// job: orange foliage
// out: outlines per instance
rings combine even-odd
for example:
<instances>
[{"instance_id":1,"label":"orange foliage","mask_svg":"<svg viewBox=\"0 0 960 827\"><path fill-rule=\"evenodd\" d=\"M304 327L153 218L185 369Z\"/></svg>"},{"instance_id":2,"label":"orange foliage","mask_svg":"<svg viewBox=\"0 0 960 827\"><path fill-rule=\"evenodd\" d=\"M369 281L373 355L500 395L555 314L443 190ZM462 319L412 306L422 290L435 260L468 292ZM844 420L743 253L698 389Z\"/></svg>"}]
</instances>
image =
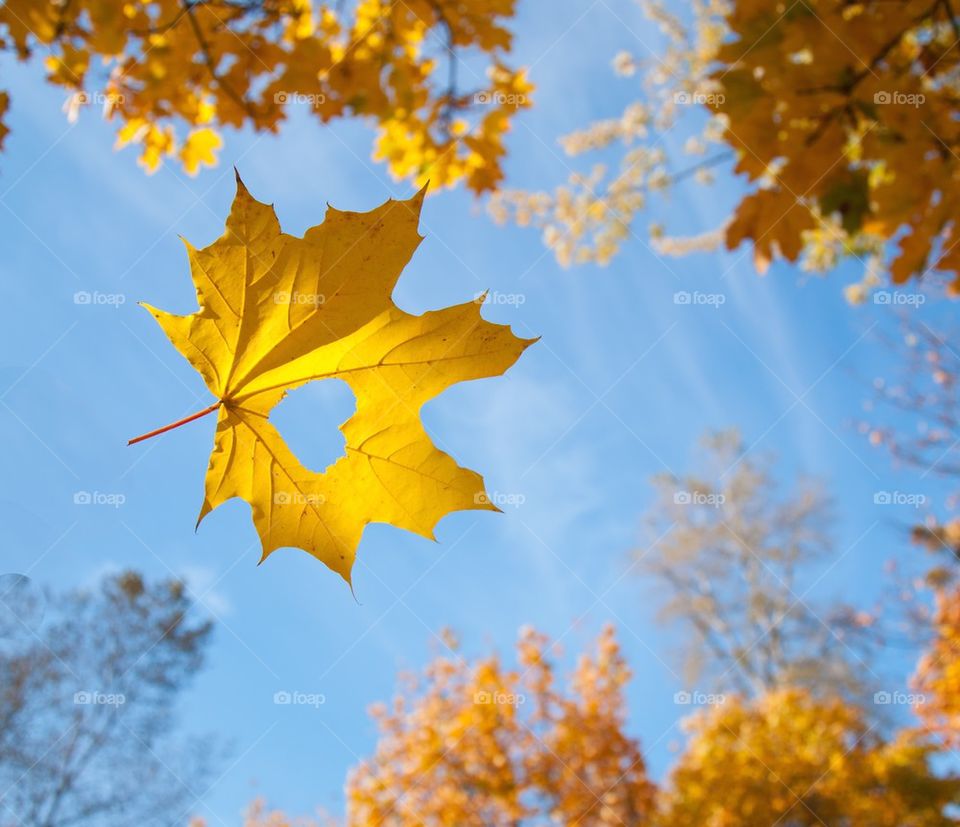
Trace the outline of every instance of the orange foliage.
<instances>
[{"instance_id":1,"label":"orange foliage","mask_svg":"<svg viewBox=\"0 0 960 827\"><path fill-rule=\"evenodd\" d=\"M946 743L955 748L960 745L960 588L940 590L937 595L937 609L935 619L935 638L929 649L920 660L915 678L915 684L923 702L917 705L916 710L924 724L929 730L943 738Z\"/></svg>"},{"instance_id":2,"label":"orange foliage","mask_svg":"<svg viewBox=\"0 0 960 827\"><path fill-rule=\"evenodd\" d=\"M348 823L353 827L433 825L456 827L485 827L492 824L516 824L525 819L586 826L642 824L652 812L654 794L637 742L624 733L623 689L630 675L610 627L601 634L594 655L581 657L567 691L556 685L545 637L529 630L522 633L518 646L519 668L507 669L496 656L468 665L456 652L436 659L426 670L423 681L412 683L407 693L397 698L390 709L382 707L374 711L382 734L374 757L353 771L348 783Z\"/></svg>"},{"instance_id":3,"label":"orange foliage","mask_svg":"<svg viewBox=\"0 0 960 827\"><path fill-rule=\"evenodd\" d=\"M893 741L884 740L865 722L861 711L843 701L818 701L802 690L788 690L772 693L752 702L735 699L697 714L686 723L691 736L686 750L673 771L663 797L661 827L740 827L744 825L782 825L818 827L844 824L853 827L937 827L959 823L943 814L944 807L957 799L960 785L955 778L937 778L928 763L935 749L904 732Z\"/></svg>"},{"instance_id":4,"label":"orange foliage","mask_svg":"<svg viewBox=\"0 0 960 827\"><path fill-rule=\"evenodd\" d=\"M737 150L736 171L747 174L755 189L740 204L726 233L729 248L750 238L761 266L777 252L794 262L810 240L807 232L818 225L842 240L848 252L869 249L864 237L900 241L888 268L897 284L935 269L949 273L960 288L960 250L956 217L960 208L960 133L955 76L960 60L956 47L960 26L949 1L923 0L848 2L817 0L791 4L751 0L735 0L725 18L732 35L715 56L724 65L713 77L721 86L712 108L727 117L725 140Z\"/></svg>"},{"instance_id":5,"label":"orange foliage","mask_svg":"<svg viewBox=\"0 0 960 827\"><path fill-rule=\"evenodd\" d=\"M477 193L495 187L501 177L502 139L512 117L529 103L530 86L521 71L510 70L503 62L511 47L511 35L504 25L514 14L515 0L361 0L347 13L342 3L305 0L71 0L8 0L0 5L0 48L12 49L22 61L43 53L49 81L69 91L66 108L72 120L87 104L101 104L106 118L119 120L118 145L139 144L141 164L153 172L166 157L178 156L188 174L215 162L224 126L276 132L294 105L311 112L322 122L349 115L372 118L378 126L377 157L387 161L392 175L442 187L462 180ZM449 67L464 49L480 51L487 62L487 81L472 91L458 89ZM7 96L0 91L0 117L7 107ZM7 129L0 123L0 142Z\"/></svg>"}]
</instances>

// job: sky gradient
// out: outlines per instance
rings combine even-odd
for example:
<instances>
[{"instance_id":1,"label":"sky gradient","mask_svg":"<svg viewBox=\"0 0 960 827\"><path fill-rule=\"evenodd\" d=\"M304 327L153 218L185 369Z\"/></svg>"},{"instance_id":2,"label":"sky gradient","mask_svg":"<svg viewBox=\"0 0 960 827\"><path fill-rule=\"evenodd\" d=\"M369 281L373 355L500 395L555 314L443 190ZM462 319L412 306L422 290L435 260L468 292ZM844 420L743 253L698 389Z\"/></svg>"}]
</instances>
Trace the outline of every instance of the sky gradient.
<instances>
[{"instance_id":1,"label":"sky gradient","mask_svg":"<svg viewBox=\"0 0 960 827\"><path fill-rule=\"evenodd\" d=\"M326 203L360 211L413 191L370 160L371 130L357 122L325 127L298 111L279 136L227 133L220 166L189 179L172 163L148 178L136 164L134 151L113 152L113 130L91 108L72 126L61 112L63 93L44 84L39 68L5 60L0 71L11 93L10 136L0 162L0 441L3 457L0 515L7 530L0 572L21 572L54 589L92 583L104 573L132 566L154 576L181 575L217 626L208 664L184 699L181 718L187 731L223 734L233 743L231 756L191 810L216 824L236 824L244 805L256 794L291 812L342 811L345 772L372 749L376 737L365 708L393 694L398 669L420 668L437 648L442 627L455 629L469 655L510 650L520 626L531 624L564 643L564 669L606 622L614 622L635 675L629 689L630 731L640 737L653 774L661 778L681 737L673 694L682 687L676 636L656 625L651 591L629 568L655 473L690 469L696 440L707 429L739 427L751 449L776 451L784 478L805 473L823 477L838 500L834 556L811 574L816 598L837 595L867 604L883 585L883 559L909 556L902 530L915 516L913 508L874 505L877 490L919 491L938 502L942 483L897 469L851 427L887 357L875 334L895 327L889 306L848 307L840 288L860 275L856 261L822 280L777 263L763 279L753 271L750 251L663 260L636 238L610 266L562 270L533 231L493 225L479 201L459 190L431 196L423 209L423 243L394 291L398 306L415 313L464 301L487 289L495 296L483 313L524 337L542 336L506 376L458 385L424 408L427 430L460 464L483 473L490 491L511 499L503 514L460 512L441 521L436 544L383 525L366 530L354 575L357 600L339 578L302 552L284 549L258 568L259 546L246 504L234 501L217 510L193 533L215 421L210 417L133 448L125 440L211 403L200 379L136 301L181 313L195 309L187 259L179 235L202 247L219 236L234 193L233 164L255 198L274 203L284 231L298 234L321 221ZM520 5L516 62L530 66L537 97L509 137L508 185L550 189L570 171L556 138L592 119L617 115L636 92L638 81L615 78L609 60L622 47L641 55L657 46L657 36L630 0L531 0ZM305 465L322 469L343 449L337 426L353 409L344 384L329 380L296 391L272 417ZM688 235L715 228L736 200L740 185L724 175L711 191L690 182L648 216ZM276 706L272 695L281 690L324 694L321 708ZM722 306L676 304L678 290L723 295ZM909 663L891 660L890 667L903 690ZM935 321L945 312L928 305L916 311Z\"/></svg>"}]
</instances>

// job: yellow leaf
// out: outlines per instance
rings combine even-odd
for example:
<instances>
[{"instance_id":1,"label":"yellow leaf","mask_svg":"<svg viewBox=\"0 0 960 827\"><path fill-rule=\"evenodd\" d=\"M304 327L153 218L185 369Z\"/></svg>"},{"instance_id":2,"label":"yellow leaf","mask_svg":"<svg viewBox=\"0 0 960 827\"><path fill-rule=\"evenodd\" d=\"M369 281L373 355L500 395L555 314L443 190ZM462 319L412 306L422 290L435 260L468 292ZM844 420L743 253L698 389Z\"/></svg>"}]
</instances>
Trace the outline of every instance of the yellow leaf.
<instances>
[{"instance_id":1,"label":"yellow leaf","mask_svg":"<svg viewBox=\"0 0 960 827\"><path fill-rule=\"evenodd\" d=\"M203 128L192 131L187 137L180 151L180 157L186 172L192 176L197 174L201 165L215 166L217 162L215 153L222 145L222 139L217 132L209 128Z\"/></svg>"},{"instance_id":2,"label":"yellow leaf","mask_svg":"<svg viewBox=\"0 0 960 827\"><path fill-rule=\"evenodd\" d=\"M299 238L283 234L272 208L253 199L238 178L238 191L222 237L205 249L188 248L200 311L181 317L148 307L172 342L203 377L217 401L218 421L200 518L234 496L248 501L262 544L262 560L279 547L302 547L348 581L362 531L369 522L386 522L432 539L434 526L448 512L469 509L496 510L485 494L482 478L434 447L418 415L423 404L457 382L502 374L534 340L518 339L507 327L482 320L479 301L413 316L399 309L391 300L391 290L421 240L417 230L424 190L408 201L390 201L367 213L328 211L325 221ZM346 454L320 474L299 463L268 417L288 391L323 377L346 380L356 396L356 412L342 426Z\"/></svg>"}]
</instances>

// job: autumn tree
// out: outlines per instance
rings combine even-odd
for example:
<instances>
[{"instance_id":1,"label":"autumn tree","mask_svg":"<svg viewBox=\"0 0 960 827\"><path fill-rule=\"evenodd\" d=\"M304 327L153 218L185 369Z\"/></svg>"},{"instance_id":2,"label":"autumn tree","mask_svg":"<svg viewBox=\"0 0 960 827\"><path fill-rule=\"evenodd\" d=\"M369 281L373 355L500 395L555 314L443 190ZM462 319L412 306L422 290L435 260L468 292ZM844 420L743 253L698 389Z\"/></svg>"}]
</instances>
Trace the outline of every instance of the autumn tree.
<instances>
[{"instance_id":1,"label":"autumn tree","mask_svg":"<svg viewBox=\"0 0 960 827\"><path fill-rule=\"evenodd\" d=\"M21 61L43 61L48 81L67 92L66 109L71 120L91 104L103 109L105 118L118 123L117 146L133 144L140 148L140 163L152 172L167 157L177 157L187 172L194 175L202 164L215 164L223 129L248 127L261 132L278 132L292 106L302 106L324 123L352 115L373 122L377 130L375 157L386 162L394 177L441 186L463 182L476 193L495 188L502 176L503 138L513 116L529 103L530 89L523 72L507 66L512 36L507 26L514 13L515 0L364 0L325 2L306 0L136 0L5 0L0 6L0 49L12 50ZM14 102L0 91L0 120ZM486 70L475 71L467 57L479 58ZM8 129L0 121L0 143Z\"/></svg>"},{"instance_id":2,"label":"autumn tree","mask_svg":"<svg viewBox=\"0 0 960 827\"><path fill-rule=\"evenodd\" d=\"M714 167L730 164L733 153L722 141L723 120L702 105L717 87L710 77L717 49L728 31L723 15L727 4L721 0L694 0L680 9L661 0L635 0L657 27L664 43L658 53L641 57L625 51L610 56L614 73L638 86L636 98L623 110L559 138L561 147L575 169L565 183L552 189L531 191L503 188L492 196L488 206L495 220L539 227L544 242L563 266L592 262L602 265L609 263L625 242L638 237L637 220L676 185L689 178L709 185ZM689 249L714 249L718 241L716 231L693 242ZM687 135L679 154L671 152L664 136ZM660 224L653 224L642 234L658 244L665 232Z\"/></svg>"},{"instance_id":3,"label":"autumn tree","mask_svg":"<svg viewBox=\"0 0 960 827\"><path fill-rule=\"evenodd\" d=\"M871 444L888 450L895 463L917 471L925 478L937 477L947 482L951 489L945 502L939 504L922 492L925 519L905 528L915 544L929 553L928 561L910 568L924 570L920 589L906 583L901 591L910 599L912 632L922 647L914 680L919 702L914 707L927 730L943 738L950 746L960 743L960 635L960 591L956 585L960 567L960 521L955 514L959 494L960 468L954 457L954 449L960 438L960 360L952 344L954 331L934 328L928 323L903 316L895 342L888 342L894 367L892 374L875 378L873 397L866 402L867 416L859 425ZM923 599L932 592L933 602Z\"/></svg>"},{"instance_id":4,"label":"autumn tree","mask_svg":"<svg viewBox=\"0 0 960 827\"><path fill-rule=\"evenodd\" d=\"M872 615L842 604L821 604L809 595L807 583L817 565L828 565L833 551L830 533L831 503L818 483L801 479L779 486L772 455L747 450L738 433L731 431L706 436L701 468L682 476L667 474L654 478L656 497L647 517L649 542L636 550L637 569L662 597L660 616L665 622L676 622L685 635L683 649L690 680L702 678L717 692L738 692L754 697L787 685L806 686L821 694L861 692L867 671L861 658L868 656L873 637L863 634L873 623Z\"/></svg>"},{"instance_id":5,"label":"autumn tree","mask_svg":"<svg viewBox=\"0 0 960 827\"><path fill-rule=\"evenodd\" d=\"M625 716L623 690L630 676L611 627L603 631L592 654L582 656L567 689L558 685L546 638L528 629L522 632L517 650L518 666L509 669L496 656L467 663L455 648L429 665L420 680L411 678L400 696L390 705L374 709L381 734L374 755L355 769L347 782L348 822L352 827L443 825L482 827L493 824L522 825L550 822L590 826L643 824L653 811L653 792L637 742L624 731Z\"/></svg>"},{"instance_id":6,"label":"autumn tree","mask_svg":"<svg viewBox=\"0 0 960 827\"><path fill-rule=\"evenodd\" d=\"M927 731L940 737L949 747L956 748L960 743L960 589L955 586L937 589L933 640L920 659L914 681L919 699L915 709Z\"/></svg>"},{"instance_id":7,"label":"autumn tree","mask_svg":"<svg viewBox=\"0 0 960 827\"><path fill-rule=\"evenodd\" d=\"M716 54L721 67L714 75L721 92L713 108L727 117L724 140L737 151L736 172L745 175L753 190L741 201L726 232L726 245L731 248L746 240L753 243L757 256L768 259L776 252L795 262L805 245L805 234L830 225L837 242L849 253L897 239L897 247L886 263L895 284L942 270L960 286L960 249L956 246L960 169L956 154L960 133L957 117L960 21L950 0L910 0L893 4L875 0L857 3L816 0L792 5L735 1L726 18L731 35Z\"/></svg>"},{"instance_id":8,"label":"autumn tree","mask_svg":"<svg viewBox=\"0 0 960 827\"><path fill-rule=\"evenodd\" d=\"M170 823L201 791L210 750L175 737L172 704L202 663L211 628L209 623L190 617L191 602L182 583L175 581L147 581L137 574L129 572L105 578L95 589L77 589L50 596L46 618L35 632L6 639L0 649L0 824L4 827L105 827ZM9 590L5 593L9 631L19 628L30 610L26 602L10 603Z\"/></svg>"},{"instance_id":9,"label":"autumn tree","mask_svg":"<svg viewBox=\"0 0 960 827\"><path fill-rule=\"evenodd\" d=\"M664 786L658 827L732 827L745 824L821 827L826 824L868 827L937 827L959 823L945 812L960 797L960 778L938 776L930 764L937 750L907 730L889 741L876 733L855 707L836 699L818 700L802 690L780 690L751 701L734 698L721 705L701 710L685 722L690 741Z\"/></svg>"},{"instance_id":10,"label":"autumn tree","mask_svg":"<svg viewBox=\"0 0 960 827\"><path fill-rule=\"evenodd\" d=\"M925 490L916 492L927 520L912 527L912 540L936 554L934 577L940 582L954 571L960 554L960 525L951 515L960 499L960 463L956 461L954 448L960 440L960 358L954 345L957 330L951 327L938 328L931 322L903 314L894 335L882 338L890 355L888 371L872 379L872 394L864 402L865 414L857 426L872 446L888 451L895 465L917 471L923 479L941 479L952 489L944 502L935 502Z\"/></svg>"},{"instance_id":11,"label":"autumn tree","mask_svg":"<svg viewBox=\"0 0 960 827\"><path fill-rule=\"evenodd\" d=\"M673 232L654 222L646 235L662 254L682 254L750 244L761 272L776 255L815 271L830 270L842 257L857 257L864 265L863 282L848 294L858 301L888 273L896 284L940 270L958 286L960 258L955 221L958 193L957 40L960 24L954 5L943 0L768 2L749 0L696 0L680 9L657 0L637 0L659 28L665 45L656 55L640 57L624 52L612 57L615 72L640 81L639 95L621 115L596 122L560 141L571 158L619 148L619 166L611 171L605 161L578 170L554 192L503 191L490 202L496 218L537 225L561 262L608 262L637 230L636 219L659 197L690 176L711 185L716 167L744 177L748 190L721 225L690 237L688 227Z\"/></svg>"}]
</instances>

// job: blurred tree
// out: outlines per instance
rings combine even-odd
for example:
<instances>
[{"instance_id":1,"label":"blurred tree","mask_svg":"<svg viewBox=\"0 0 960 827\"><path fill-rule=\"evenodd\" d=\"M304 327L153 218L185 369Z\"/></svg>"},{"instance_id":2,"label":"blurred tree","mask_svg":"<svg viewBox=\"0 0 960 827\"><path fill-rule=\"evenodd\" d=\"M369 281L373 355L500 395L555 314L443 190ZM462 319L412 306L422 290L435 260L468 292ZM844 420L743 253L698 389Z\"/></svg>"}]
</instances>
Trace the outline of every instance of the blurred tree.
<instances>
[{"instance_id":1,"label":"blurred tree","mask_svg":"<svg viewBox=\"0 0 960 827\"><path fill-rule=\"evenodd\" d=\"M837 700L816 700L802 690L783 690L752 701L729 699L725 704L701 711L686 721L690 742L670 776L662 796L659 827L738 827L742 825L781 825L785 827L848 825L852 827L936 827L960 823L943 812L960 799L960 780L956 777L937 777L930 764L936 749L906 731L891 741L877 736L856 708Z\"/></svg>"},{"instance_id":2,"label":"blurred tree","mask_svg":"<svg viewBox=\"0 0 960 827\"><path fill-rule=\"evenodd\" d=\"M866 435L871 445L887 449L895 463L920 471L921 478L938 477L957 487L943 504L948 516L937 516L938 505L922 492L915 492L924 498L919 504L927 511L927 521L912 528L912 540L932 552L939 558L931 577L940 585L955 573L960 555L960 522L948 515L960 504L960 462L956 461L954 448L960 441L960 356L952 344L956 331L937 329L924 319L902 313L896 338L887 336L883 341L891 355L892 374L873 379L873 397L866 402L867 415L859 424L859 430Z\"/></svg>"},{"instance_id":3,"label":"blurred tree","mask_svg":"<svg viewBox=\"0 0 960 827\"><path fill-rule=\"evenodd\" d=\"M608 262L634 233L633 224L654 195L663 195L688 176L709 185L718 165L746 177L747 187L719 227L689 238L668 237L660 224L650 225L649 240L662 254L683 254L751 243L761 272L778 255L818 272L832 268L842 256L853 256L864 262L864 280L847 291L851 301L860 301L889 273L896 284L940 270L960 287L960 250L956 220L960 190L958 82L960 19L953 4L944 0L764 2L753 0L698 0L679 6L658 0L637 0L660 30L663 46L648 59L621 52L612 61L618 75L641 78L640 96L618 117L597 122L560 140L570 157L618 148L619 168L611 173L604 162L572 173L568 182L553 192L502 191L490 201L495 217L538 226L560 263ZM885 246L894 240L900 248L888 257Z\"/></svg>"},{"instance_id":4,"label":"blurred tree","mask_svg":"<svg viewBox=\"0 0 960 827\"><path fill-rule=\"evenodd\" d=\"M343 116L367 117L377 124L376 158L386 161L394 177L443 187L462 180L476 193L494 188L502 178L503 137L513 116L529 103L531 88L522 72L509 69L502 61L511 49L511 35L504 25L514 14L515 0L363 0L328 2L297 0L7 0L0 4L0 49L11 49L24 61L43 54L48 80L69 92L65 108L72 121L87 104L101 105L106 118L119 121L118 145L139 144L141 163L151 172L167 157L177 155L188 173L195 174L202 164L214 164L225 126L277 132L290 107L299 105L325 123ZM465 61L465 54L479 55L485 64L486 78ZM472 89L461 88L461 68L470 68ZM0 93L0 119L9 105L6 93ZM7 130L0 124L0 143Z\"/></svg>"},{"instance_id":5,"label":"blurred tree","mask_svg":"<svg viewBox=\"0 0 960 827\"><path fill-rule=\"evenodd\" d=\"M873 643L871 615L840 603L823 605L808 595L814 564L828 562L832 551L830 538L831 504L817 484L800 479L792 489L781 494L772 471L772 457L747 450L737 432L727 431L704 438L705 458L702 470L685 476L661 475L654 479L657 498L647 517L651 543L635 552L637 571L650 579L662 597L661 619L679 622L690 636L681 648L686 656L689 680L704 679L718 692L734 691L753 697L784 686L805 686L819 694L841 693L849 697L865 691L865 660Z\"/></svg>"},{"instance_id":6,"label":"blurred tree","mask_svg":"<svg viewBox=\"0 0 960 827\"><path fill-rule=\"evenodd\" d=\"M784 827L943 827L960 824L948 808L960 802L960 776L935 773L933 765L943 749L916 730L903 730L888 739L857 706L837 697L821 697L797 687L779 688L751 699L731 695L683 720L689 740L659 791L649 780L636 742L625 733L624 685L629 676L610 627L601 635L595 655L581 658L568 692L557 688L545 638L529 630L521 634L517 669L507 669L494 657L466 664L451 641L452 656L436 658L420 680L407 677L405 690L390 706L374 710L382 734L373 758L357 767L347 782L346 827L477 827L557 824L593 827L729 827L778 825ZM292 819L257 802L251 806L243 827L318 827L335 821ZM203 820L195 820L190 827L208 827Z\"/></svg>"},{"instance_id":7,"label":"blurred tree","mask_svg":"<svg viewBox=\"0 0 960 827\"><path fill-rule=\"evenodd\" d=\"M729 32L723 14L728 5L724 0L695 0L679 6L659 0L635 0L657 27L662 39L656 52L641 58L623 50L612 57L613 69L618 76L639 79L638 97L617 116L596 121L560 139L561 148L570 159L602 155L602 161L571 171L567 182L551 192L503 189L493 195L488 206L495 220L539 227L545 244L563 266L589 262L607 265L628 239L637 238L633 224L651 204L651 199L668 194L672 187L691 176L704 185L712 182L712 167L732 164L733 152L722 141L724 121L702 105L715 91L717 83L709 78L719 45ZM687 243L683 250L715 249L723 241L722 229ZM666 138L687 135L677 161ZM655 245L663 241L663 229L655 223L646 234ZM618 163L614 172L608 168L611 156Z\"/></svg>"},{"instance_id":8,"label":"blurred tree","mask_svg":"<svg viewBox=\"0 0 960 827\"><path fill-rule=\"evenodd\" d=\"M423 825L475 827L553 823L589 826L644 824L652 813L654 788L648 779L638 743L626 734L623 689L630 675L610 627L601 634L594 654L581 657L568 690L557 687L545 637L527 629L518 643L519 669L507 669L495 656L469 665L453 648L449 657L438 657L426 670L422 683L411 679L406 690L390 707L374 709L382 733L374 756L356 768L348 781L348 824L352 827L411 827Z\"/></svg>"},{"instance_id":9,"label":"blurred tree","mask_svg":"<svg viewBox=\"0 0 960 827\"><path fill-rule=\"evenodd\" d=\"M915 678L915 684L918 696L915 708L927 731L940 737L949 747L956 749L960 744L960 589L942 587L937 590L936 607L933 626L935 634L930 646L920 659Z\"/></svg>"},{"instance_id":10,"label":"blurred tree","mask_svg":"<svg viewBox=\"0 0 960 827\"><path fill-rule=\"evenodd\" d=\"M0 641L0 825L7 827L124 827L179 821L171 817L201 793L208 750L171 738L173 701L202 663L211 624L187 618L191 603L180 581L148 583L140 575L129 572L105 578L96 590L76 590L57 594L40 630Z\"/></svg>"}]
</instances>

